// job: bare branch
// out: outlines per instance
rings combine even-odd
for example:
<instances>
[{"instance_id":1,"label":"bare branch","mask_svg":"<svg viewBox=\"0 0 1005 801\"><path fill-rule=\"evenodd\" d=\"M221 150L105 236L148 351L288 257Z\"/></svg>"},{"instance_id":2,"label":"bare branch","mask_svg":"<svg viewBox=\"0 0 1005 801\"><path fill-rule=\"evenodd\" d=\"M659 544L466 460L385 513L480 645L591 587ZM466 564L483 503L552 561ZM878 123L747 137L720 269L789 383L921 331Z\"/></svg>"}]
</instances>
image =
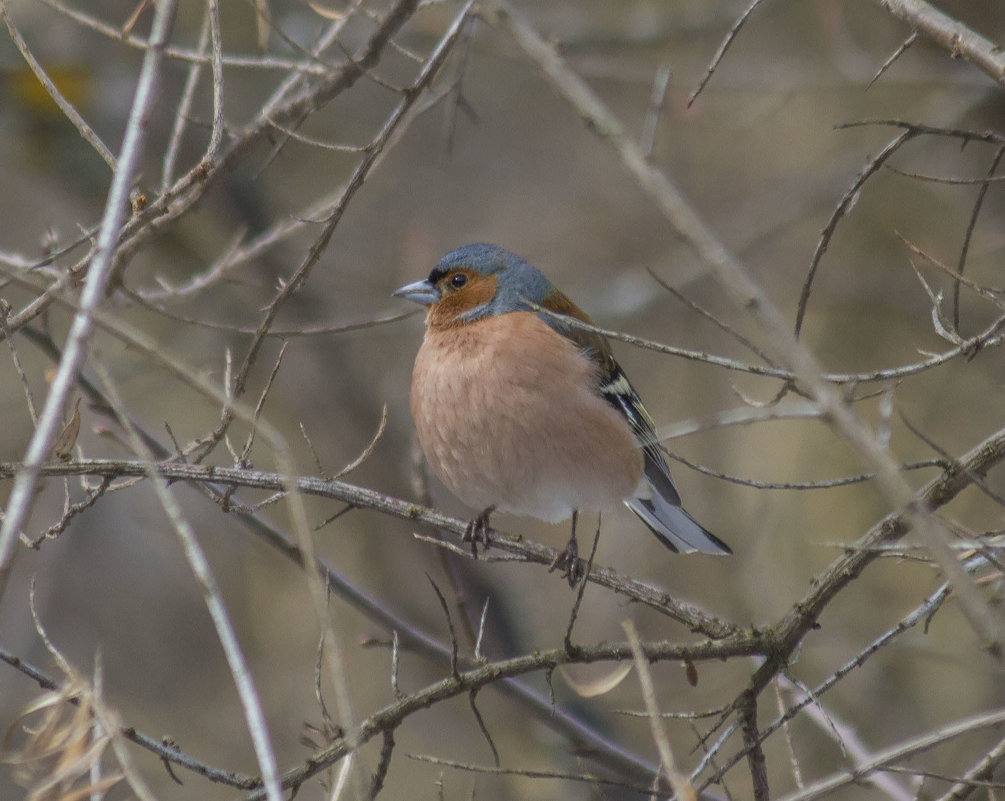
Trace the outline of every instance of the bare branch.
<instances>
[{"instance_id":1,"label":"bare branch","mask_svg":"<svg viewBox=\"0 0 1005 801\"><path fill-rule=\"evenodd\" d=\"M755 9L761 4L762 0L754 0L736 20L717 50L707 68L706 73L688 99L687 106L691 106L706 86L734 40Z\"/></svg>"},{"instance_id":2,"label":"bare branch","mask_svg":"<svg viewBox=\"0 0 1005 801\"><path fill-rule=\"evenodd\" d=\"M961 778L946 794L940 797L937 801L962 801L970 796L974 790L981 786L982 782L989 781L993 776L996 769L1005 759L1005 738L999 742L967 772Z\"/></svg>"},{"instance_id":3,"label":"bare branch","mask_svg":"<svg viewBox=\"0 0 1005 801\"><path fill-rule=\"evenodd\" d=\"M189 118L202 72L203 63L195 62L189 66L185 83L180 100L177 107L169 141L165 151L163 162L160 193L166 192L175 178L175 169L183 138L188 126ZM198 44L198 51L203 54L209 45L211 8L207 7Z\"/></svg>"},{"instance_id":4,"label":"bare branch","mask_svg":"<svg viewBox=\"0 0 1005 801\"><path fill-rule=\"evenodd\" d=\"M153 463L153 456L136 432L123 407L114 386L102 365L95 360L93 365L100 377L106 393L123 427L129 436L131 446L144 463L144 467L164 512L178 536L191 569L202 589L204 599L236 686L256 755L268 801L282 801L275 757L260 700L217 583L204 553L199 544L194 531L170 492L166 481L157 473Z\"/></svg>"},{"instance_id":5,"label":"bare branch","mask_svg":"<svg viewBox=\"0 0 1005 801\"><path fill-rule=\"evenodd\" d=\"M621 624L629 642L643 698L650 724L651 732L659 753L663 770L673 790L677 801L693 801L697 796L688 776L678 770L667 738L661 722L651 675L648 668L647 657L633 624L628 620Z\"/></svg>"},{"instance_id":6,"label":"bare branch","mask_svg":"<svg viewBox=\"0 0 1005 801\"><path fill-rule=\"evenodd\" d=\"M913 31L905 40L883 64L882 64L868 84L867 88L871 88L888 69L914 44L918 37L917 31Z\"/></svg>"},{"instance_id":7,"label":"bare branch","mask_svg":"<svg viewBox=\"0 0 1005 801\"><path fill-rule=\"evenodd\" d=\"M873 772L894 764L917 754L923 753L963 734L998 725L1005 721L1005 710L1001 709L961 719L951 724L935 728L930 732L903 742L877 753L872 761L855 769L837 772L830 776L812 783L800 790L780 797L779 801L809 801L820 797L840 787L859 781Z\"/></svg>"},{"instance_id":8,"label":"bare branch","mask_svg":"<svg viewBox=\"0 0 1005 801\"><path fill-rule=\"evenodd\" d=\"M11 20L6 1L0 4L0 14L14 43L31 70L50 96L66 117L76 128L82 137L101 157L111 169L114 175L118 170L116 158L109 149L76 109L63 95L45 70L31 52L29 46Z\"/></svg>"},{"instance_id":9,"label":"bare branch","mask_svg":"<svg viewBox=\"0 0 1005 801\"><path fill-rule=\"evenodd\" d=\"M949 52L950 57L954 59L962 58L974 64L1001 86L1005 86L1005 53L1000 46L985 38L962 23L939 10L923 0L874 0L882 7Z\"/></svg>"},{"instance_id":10,"label":"bare branch","mask_svg":"<svg viewBox=\"0 0 1005 801\"><path fill-rule=\"evenodd\" d=\"M962 278L974 231L989 187L989 180L980 185L967 228L957 265L957 272ZM954 330L958 333L960 329L960 282L958 281L954 284L953 293L953 320ZM993 177L1005 153L1005 147L999 147L988 169L986 177L989 179Z\"/></svg>"},{"instance_id":11,"label":"bare branch","mask_svg":"<svg viewBox=\"0 0 1005 801\"><path fill-rule=\"evenodd\" d=\"M737 306L747 312L770 337L772 344L796 374L798 383L819 405L828 422L858 454L868 468L876 472L877 481L894 509L904 512L908 521L923 537L941 567L953 583L969 622L996 659L1005 660L1005 623L991 611L951 553L943 526L926 508L916 503L914 491L902 476L896 463L877 441L871 429L848 408L840 394L827 381L815 356L799 342L770 298L700 218L682 192L661 171L649 164L616 118L582 80L563 61L552 46L545 42L514 7L500 0L491 3L497 19L561 94L591 123L591 129L614 148L627 171L674 228L693 249Z\"/></svg>"},{"instance_id":12,"label":"bare branch","mask_svg":"<svg viewBox=\"0 0 1005 801\"><path fill-rule=\"evenodd\" d=\"M813 255L800 295L794 330L797 338L801 332L812 286L823 256L827 249L840 221L852 208L865 183L906 143L919 133L910 128L890 142L874 157L870 159L866 167L862 170L842 197L822 231Z\"/></svg>"},{"instance_id":13,"label":"bare branch","mask_svg":"<svg viewBox=\"0 0 1005 801\"><path fill-rule=\"evenodd\" d=\"M582 648L573 656L561 648L535 652L531 654L489 663L441 680L376 711L361 722L346 738L315 754L301 767L288 771L283 776L283 786L296 788L309 778L344 758L351 750L350 741L362 745L410 716L440 701L476 691L505 679L531 672L539 672L565 664L631 659L632 650L628 643L605 643ZM649 661L679 661L684 658L698 661L704 658L712 644L707 641L690 645L673 644L663 641L641 643L644 654ZM260 790L249 795L249 801L255 801L263 796Z\"/></svg>"},{"instance_id":14,"label":"bare branch","mask_svg":"<svg viewBox=\"0 0 1005 801\"><path fill-rule=\"evenodd\" d=\"M27 513L39 470L54 437L64 403L73 381L85 358L87 345L93 330L92 313L103 300L114 261L114 249L125 214L128 196L144 143L146 128L144 123L156 94L164 48L172 30L177 0L163 0L157 7L152 32L153 47L145 56L125 133L121 153L106 203L95 256L90 266L78 310L74 318L59 368L53 381L38 425L25 456L25 467L15 480L0 533L0 600L6 586L14 545Z\"/></svg>"}]
</instances>

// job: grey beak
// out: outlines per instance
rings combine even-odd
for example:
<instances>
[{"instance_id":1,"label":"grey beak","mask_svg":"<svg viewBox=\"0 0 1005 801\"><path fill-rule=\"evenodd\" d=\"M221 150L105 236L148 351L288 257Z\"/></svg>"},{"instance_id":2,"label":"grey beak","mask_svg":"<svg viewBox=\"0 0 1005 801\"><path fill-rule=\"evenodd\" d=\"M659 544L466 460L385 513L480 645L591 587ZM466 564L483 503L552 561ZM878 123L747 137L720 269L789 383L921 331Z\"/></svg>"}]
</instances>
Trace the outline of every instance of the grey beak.
<instances>
[{"instance_id":1,"label":"grey beak","mask_svg":"<svg viewBox=\"0 0 1005 801\"><path fill-rule=\"evenodd\" d=\"M393 296L403 298L422 305L432 305L440 300L439 292L428 280L424 279L401 287L393 292Z\"/></svg>"}]
</instances>

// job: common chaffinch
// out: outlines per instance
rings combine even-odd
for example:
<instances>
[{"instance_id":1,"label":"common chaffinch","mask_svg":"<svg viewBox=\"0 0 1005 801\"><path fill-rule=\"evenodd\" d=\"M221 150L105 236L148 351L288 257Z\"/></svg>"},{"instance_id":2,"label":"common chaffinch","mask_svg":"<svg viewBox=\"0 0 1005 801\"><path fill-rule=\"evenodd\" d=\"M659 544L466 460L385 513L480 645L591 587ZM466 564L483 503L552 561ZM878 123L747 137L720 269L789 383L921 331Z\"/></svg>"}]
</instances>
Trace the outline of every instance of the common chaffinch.
<instances>
[{"instance_id":1,"label":"common chaffinch","mask_svg":"<svg viewBox=\"0 0 1005 801\"><path fill-rule=\"evenodd\" d=\"M468 527L467 536L487 535L489 513L498 510L554 522L572 517L572 538L557 563L573 585L580 574L575 535L577 512L601 512L624 501L671 551L728 554L731 548L705 529L683 509L652 420L602 335L571 326L541 309L590 323L591 319L529 263L497 245L472 243L446 254L426 278L399 288L393 295L427 306L425 335L415 361L410 400L419 441L432 470L454 494L471 507L483 510Z\"/></svg>"}]
</instances>

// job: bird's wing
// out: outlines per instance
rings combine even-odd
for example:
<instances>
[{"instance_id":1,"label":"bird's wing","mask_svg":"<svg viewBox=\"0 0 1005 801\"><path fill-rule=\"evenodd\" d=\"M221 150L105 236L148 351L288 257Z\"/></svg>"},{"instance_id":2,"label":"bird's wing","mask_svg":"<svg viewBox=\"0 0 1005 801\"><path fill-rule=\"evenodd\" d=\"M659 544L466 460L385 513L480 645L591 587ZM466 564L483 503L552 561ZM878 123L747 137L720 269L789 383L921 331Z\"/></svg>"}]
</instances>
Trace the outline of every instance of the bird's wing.
<instances>
[{"instance_id":1,"label":"bird's wing","mask_svg":"<svg viewBox=\"0 0 1005 801\"><path fill-rule=\"evenodd\" d=\"M681 506L681 499L671 475L665 451L659 441L654 422L642 403L640 397L615 359L608 341L603 335L571 326L549 315L540 316L554 330L574 343L598 366L598 393L624 417L644 454L643 474L651 492L650 496L631 498L625 502L653 531L665 545L675 551L715 553L731 553L731 549L723 542L698 524ZM589 316L563 295L557 291L541 304L545 309L593 324Z\"/></svg>"}]
</instances>

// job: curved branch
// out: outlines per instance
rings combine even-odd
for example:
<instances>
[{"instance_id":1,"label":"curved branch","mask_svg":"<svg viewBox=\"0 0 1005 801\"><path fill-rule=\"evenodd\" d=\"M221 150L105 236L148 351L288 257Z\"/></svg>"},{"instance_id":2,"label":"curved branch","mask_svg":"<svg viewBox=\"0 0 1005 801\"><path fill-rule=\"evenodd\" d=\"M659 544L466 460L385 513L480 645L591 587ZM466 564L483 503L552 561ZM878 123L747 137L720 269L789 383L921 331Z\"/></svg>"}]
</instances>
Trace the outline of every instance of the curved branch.
<instances>
[{"instance_id":1,"label":"curved branch","mask_svg":"<svg viewBox=\"0 0 1005 801\"><path fill-rule=\"evenodd\" d=\"M542 651L486 664L443 679L403 698L375 712L364 720L342 740L308 759L303 766L285 773L282 778L283 788L298 788L308 779L337 762L356 748L383 733L395 729L409 716L441 701L467 694L502 680L540 671L547 671L566 664L584 664L608 661L627 661L632 659L631 645L624 642L576 648L571 651L561 648ZM693 644L658 642L641 643L642 652L649 662L720 659L747 653L742 637L729 641L714 642L708 640ZM262 798L262 790L249 795L249 801Z\"/></svg>"},{"instance_id":2,"label":"curved branch","mask_svg":"<svg viewBox=\"0 0 1005 801\"><path fill-rule=\"evenodd\" d=\"M158 476L171 480L179 480L221 487L232 486L285 492L291 490L304 494L341 501L448 532L461 539L468 524L426 507L339 480L328 481L313 477L293 477L258 470L164 462L152 464ZM589 580L650 607L687 626L689 630L717 639L739 634L740 628L705 612L696 606L673 598L657 587L619 575L609 568L594 566ZM87 475L119 477L143 477L152 465L141 461L119 460L85 460L73 462L43 465L41 476ZM556 554L554 549L492 530L490 543L492 547L515 555L525 561L550 567ZM24 466L18 463L0 462L0 479L13 479ZM761 652L755 632L751 652Z\"/></svg>"}]
</instances>

